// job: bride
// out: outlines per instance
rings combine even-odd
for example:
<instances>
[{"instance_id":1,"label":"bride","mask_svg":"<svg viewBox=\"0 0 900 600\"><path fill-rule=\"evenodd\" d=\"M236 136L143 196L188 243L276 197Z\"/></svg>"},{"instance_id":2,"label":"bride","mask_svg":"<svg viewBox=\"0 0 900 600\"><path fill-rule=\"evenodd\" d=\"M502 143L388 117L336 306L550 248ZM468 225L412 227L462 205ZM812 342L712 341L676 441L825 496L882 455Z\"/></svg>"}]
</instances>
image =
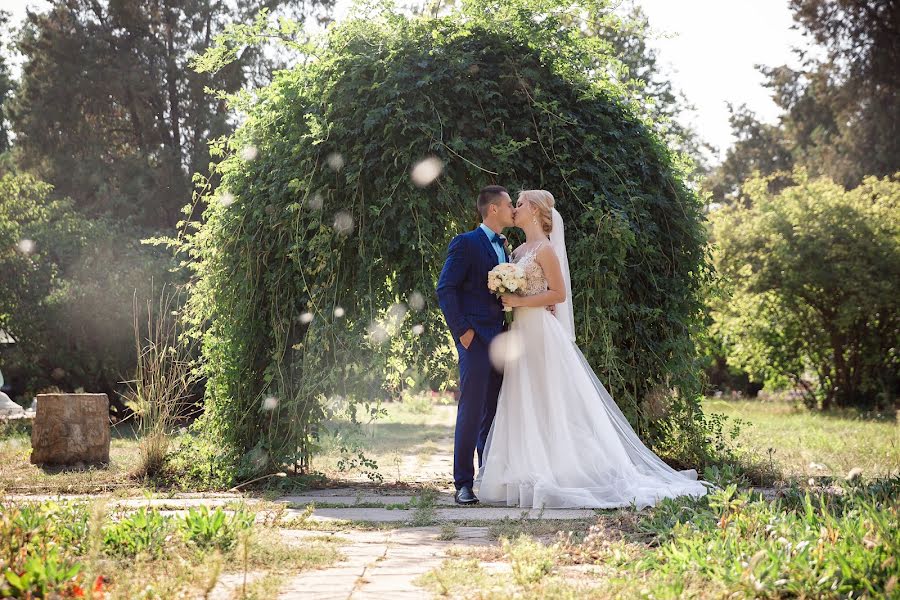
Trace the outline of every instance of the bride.
<instances>
[{"instance_id":1,"label":"bride","mask_svg":"<svg viewBox=\"0 0 900 600\"><path fill-rule=\"evenodd\" d=\"M574 342L574 318L562 218L555 208L553 195L543 190L526 190L518 195L514 224L525 232L526 242L515 250L513 260L526 272L526 288L523 295L503 295L503 305L514 308L514 319L509 331L497 342L507 349L499 359L504 373L496 415L485 446L485 458L475 483L481 500L514 506L542 508L609 508L635 505L640 508L656 504L659 500L684 495L701 496L706 493L706 483L697 480L697 471L675 471L643 445ZM544 307L556 304L555 316Z\"/></svg>"}]
</instances>

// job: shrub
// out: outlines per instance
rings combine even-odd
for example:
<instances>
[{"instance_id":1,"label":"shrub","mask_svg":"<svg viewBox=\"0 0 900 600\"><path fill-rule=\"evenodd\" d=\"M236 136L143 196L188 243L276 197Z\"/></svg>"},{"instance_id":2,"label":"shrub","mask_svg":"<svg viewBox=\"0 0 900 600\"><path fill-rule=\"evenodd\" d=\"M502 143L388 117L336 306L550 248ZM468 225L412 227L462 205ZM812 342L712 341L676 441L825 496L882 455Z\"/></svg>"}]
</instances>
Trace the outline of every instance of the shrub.
<instances>
[{"instance_id":1,"label":"shrub","mask_svg":"<svg viewBox=\"0 0 900 600\"><path fill-rule=\"evenodd\" d=\"M800 390L807 405L826 409L836 406L892 406L900 395L900 356L896 344L900 323L900 296L896 293L900 275L900 178L866 179L862 185L849 191L827 179L809 179L805 172L797 170L792 185L773 195L767 189L767 177L748 180L742 191L752 202L715 212L711 220L717 266L733 287L732 297L716 301L713 312L714 328L729 361L774 387L793 386Z\"/></svg>"},{"instance_id":2,"label":"shrub","mask_svg":"<svg viewBox=\"0 0 900 600\"><path fill-rule=\"evenodd\" d=\"M550 3L469 1L445 18L410 18L379 11L332 27L320 45L303 50L316 59L282 72L250 102L233 99L247 117L239 132L215 145L221 187L205 187L203 224L178 243L196 273L190 303L193 324L204 329L204 358L209 381L202 430L229 451L261 458L253 461L260 471L286 462L306 467L330 398L339 395L366 403L396 392L403 378L454 385L454 356L433 291L450 238L475 224L474 198L482 185L501 182L513 190L540 187L552 190L565 219L579 343L623 409L651 446L692 425L700 390L691 335L702 310L702 290L709 278L701 204L684 181L682 162L667 149L617 76L623 70L602 40L583 36L571 9ZM212 70L256 37L284 34L261 21L223 38L198 66ZM443 173L423 188L410 178L411 169L425 158L437 159ZM660 389L673 391L662 411L646 411L647 396Z\"/></svg>"}]
</instances>

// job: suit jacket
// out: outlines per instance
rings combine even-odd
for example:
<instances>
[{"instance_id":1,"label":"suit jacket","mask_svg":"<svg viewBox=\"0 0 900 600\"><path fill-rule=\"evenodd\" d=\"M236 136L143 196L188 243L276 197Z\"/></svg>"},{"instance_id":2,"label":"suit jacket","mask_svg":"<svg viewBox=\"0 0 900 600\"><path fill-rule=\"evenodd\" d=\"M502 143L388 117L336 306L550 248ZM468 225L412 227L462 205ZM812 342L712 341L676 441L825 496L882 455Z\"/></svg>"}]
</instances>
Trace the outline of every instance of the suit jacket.
<instances>
[{"instance_id":1,"label":"suit jacket","mask_svg":"<svg viewBox=\"0 0 900 600\"><path fill-rule=\"evenodd\" d=\"M487 275L498 263L497 256L487 236L480 227L472 231L458 235L450 243L447 256L437 286L438 301L452 335L457 342L468 329L472 329L487 344L503 330L504 322L502 302L487 288Z\"/></svg>"}]
</instances>

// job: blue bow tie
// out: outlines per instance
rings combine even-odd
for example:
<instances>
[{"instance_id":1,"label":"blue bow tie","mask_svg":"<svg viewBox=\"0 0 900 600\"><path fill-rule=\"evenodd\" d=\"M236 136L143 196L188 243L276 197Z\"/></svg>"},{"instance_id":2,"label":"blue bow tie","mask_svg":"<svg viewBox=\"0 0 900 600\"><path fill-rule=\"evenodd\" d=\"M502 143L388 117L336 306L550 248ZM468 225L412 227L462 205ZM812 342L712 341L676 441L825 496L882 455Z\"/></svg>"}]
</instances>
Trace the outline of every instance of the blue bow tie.
<instances>
[{"instance_id":1,"label":"blue bow tie","mask_svg":"<svg viewBox=\"0 0 900 600\"><path fill-rule=\"evenodd\" d=\"M502 246L502 239L500 235L501 234L494 233L494 234L491 241Z\"/></svg>"}]
</instances>

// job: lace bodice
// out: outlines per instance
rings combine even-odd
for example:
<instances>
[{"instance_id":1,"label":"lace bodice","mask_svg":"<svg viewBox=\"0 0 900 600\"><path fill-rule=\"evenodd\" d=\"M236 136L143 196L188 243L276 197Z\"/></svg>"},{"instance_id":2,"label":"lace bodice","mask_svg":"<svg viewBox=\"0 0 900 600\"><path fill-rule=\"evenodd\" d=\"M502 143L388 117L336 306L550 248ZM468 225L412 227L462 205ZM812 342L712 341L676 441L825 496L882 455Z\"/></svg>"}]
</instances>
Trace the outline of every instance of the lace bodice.
<instances>
[{"instance_id":1,"label":"lace bodice","mask_svg":"<svg viewBox=\"0 0 900 600\"><path fill-rule=\"evenodd\" d=\"M535 258L538 250L545 242L541 242L514 260L514 262L524 269L526 280L526 284L523 296L529 296L545 292L548 288L548 284L541 266Z\"/></svg>"}]
</instances>

